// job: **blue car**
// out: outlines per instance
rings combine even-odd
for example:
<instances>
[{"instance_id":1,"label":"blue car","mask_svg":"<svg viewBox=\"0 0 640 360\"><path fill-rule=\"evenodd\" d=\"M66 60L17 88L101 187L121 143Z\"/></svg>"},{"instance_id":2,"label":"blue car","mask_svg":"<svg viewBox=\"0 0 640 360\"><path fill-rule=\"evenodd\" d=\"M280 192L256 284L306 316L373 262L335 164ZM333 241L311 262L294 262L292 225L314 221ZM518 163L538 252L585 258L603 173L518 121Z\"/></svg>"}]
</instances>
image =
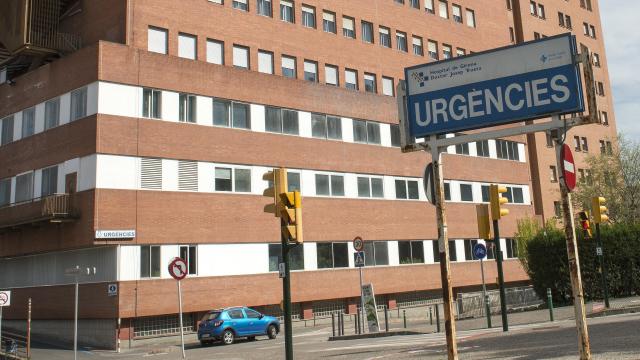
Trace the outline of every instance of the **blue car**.
<instances>
[{"instance_id":1,"label":"blue car","mask_svg":"<svg viewBox=\"0 0 640 360\"><path fill-rule=\"evenodd\" d=\"M251 340L260 335L266 335L271 339L275 339L280 330L280 324L278 319L274 317L264 315L252 309L245 307L233 307L220 310L212 310L205 314L201 320L198 329L198 339L203 346L218 340L221 340L224 345L232 344L236 338L245 337Z\"/></svg>"}]
</instances>

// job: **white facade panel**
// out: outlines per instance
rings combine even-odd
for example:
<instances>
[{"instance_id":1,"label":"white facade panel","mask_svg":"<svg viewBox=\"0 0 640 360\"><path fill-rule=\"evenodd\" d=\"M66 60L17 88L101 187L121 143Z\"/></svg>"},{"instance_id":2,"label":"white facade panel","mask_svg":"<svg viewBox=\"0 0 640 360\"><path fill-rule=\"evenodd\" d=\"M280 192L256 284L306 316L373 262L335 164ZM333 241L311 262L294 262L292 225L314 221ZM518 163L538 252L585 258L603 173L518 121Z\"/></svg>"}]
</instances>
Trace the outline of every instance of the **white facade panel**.
<instances>
[{"instance_id":1,"label":"white facade panel","mask_svg":"<svg viewBox=\"0 0 640 360\"><path fill-rule=\"evenodd\" d=\"M265 107L262 105L258 105L252 104L250 105L251 127L251 131L261 132L265 132Z\"/></svg>"},{"instance_id":2,"label":"white facade panel","mask_svg":"<svg viewBox=\"0 0 640 360\"><path fill-rule=\"evenodd\" d=\"M389 265L391 266L395 266L399 265L399 256L398 241L388 241L388 247Z\"/></svg>"},{"instance_id":3,"label":"white facade panel","mask_svg":"<svg viewBox=\"0 0 640 360\"><path fill-rule=\"evenodd\" d=\"M59 125L63 125L69 123L70 119L70 93L66 93L60 96L60 112Z\"/></svg>"},{"instance_id":4,"label":"white facade panel","mask_svg":"<svg viewBox=\"0 0 640 360\"><path fill-rule=\"evenodd\" d=\"M497 152L496 141L494 140L488 140L489 150L489 157L495 159L497 159Z\"/></svg>"},{"instance_id":5,"label":"white facade panel","mask_svg":"<svg viewBox=\"0 0 640 360\"><path fill-rule=\"evenodd\" d=\"M200 192L214 192L214 169L215 167L213 163L198 162L198 188Z\"/></svg>"},{"instance_id":6,"label":"white facade panel","mask_svg":"<svg viewBox=\"0 0 640 360\"><path fill-rule=\"evenodd\" d=\"M350 118L344 118L343 116L342 121L342 129L343 141L345 142L349 142L353 143L354 142L353 129L353 120Z\"/></svg>"},{"instance_id":7,"label":"white facade panel","mask_svg":"<svg viewBox=\"0 0 640 360\"><path fill-rule=\"evenodd\" d=\"M312 113L308 112L299 111L298 113L299 129L299 135L302 137L310 138L312 137L311 114Z\"/></svg>"},{"instance_id":8,"label":"white facade panel","mask_svg":"<svg viewBox=\"0 0 640 360\"><path fill-rule=\"evenodd\" d=\"M32 194L34 199L40 198L41 196L42 173L42 170L39 169L34 171L33 186L33 192ZM59 175L58 178L60 177Z\"/></svg>"},{"instance_id":9,"label":"white facade panel","mask_svg":"<svg viewBox=\"0 0 640 360\"><path fill-rule=\"evenodd\" d=\"M352 173L345 173L344 176L344 183L345 197L350 198L358 198L357 175Z\"/></svg>"},{"instance_id":10,"label":"white facade panel","mask_svg":"<svg viewBox=\"0 0 640 360\"><path fill-rule=\"evenodd\" d=\"M302 196L316 196L315 177L315 172L308 170L303 170L301 173L301 192Z\"/></svg>"},{"instance_id":11,"label":"white facade panel","mask_svg":"<svg viewBox=\"0 0 640 360\"><path fill-rule=\"evenodd\" d=\"M389 176L385 176L383 177L384 197L385 199L390 200L396 199L395 186L395 180L393 177Z\"/></svg>"},{"instance_id":12,"label":"white facade panel","mask_svg":"<svg viewBox=\"0 0 640 360\"><path fill-rule=\"evenodd\" d=\"M105 82L98 82L98 102L97 109L98 113L105 114L128 117L140 117L142 106L140 102L142 98L142 88L139 87Z\"/></svg>"},{"instance_id":13,"label":"white facade panel","mask_svg":"<svg viewBox=\"0 0 640 360\"><path fill-rule=\"evenodd\" d=\"M199 270L199 276L217 276L240 275L269 273L268 244L207 244L198 246L198 249L200 258L207 258L206 262L200 261ZM242 261L237 260L242 258Z\"/></svg>"},{"instance_id":14,"label":"white facade panel","mask_svg":"<svg viewBox=\"0 0 640 360\"><path fill-rule=\"evenodd\" d=\"M211 98L202 96L197 96L196 107L197 105L196 116L197 124L201 125L210 126L213 124L213 104Z\"/></svg>"},{"instance_id":15,"label":"white facade panel","mask_svg":"<svg viewBox=\"0 0 640 360\"><path fill-rule=\"evenodd\" d=\"M13 116L14 120L13 135L13 140L14 142L20 140L22 137L22 113L21 111L16 113Z\"/></svg>"},{"instance_id":16,"label":"white facade panel","mask_svg":"<svg viewBox=\"0 0 640 360\"><path fill-rule=\"evenodd\" d=\"M317 263L317 243L310 243L306 242L302 244L304 248L303 250L304 254L304 266L305 270L318 270Z\"/></svg>"},{"instance_id":17,"label":"white facade panel","mask_svg":"<svg viewBox=\"0 0 640 360\"><path fill-rule=\"evenodd\" d=\"M178 191L178 160L162 159L162 191Z\"/></svg>"},{"instance_id":18,"label":"white facade panel","mask_svg":"<svg viewBox=\"0 0 640 360\"><path fill-rule=\"evenodd\" d=\"M36 134L40 133L45 130L44 129L44 120L45 104L41 103L35 106L35 128L34 133Z\"/></svg>"},{"instance_id":19,"label":"white facade panel","mask_svg":"<svg viewBox=\"0 0 640 360\"><path fill-rule=\"evenodd\" d=\"M172 278L168 271L168 265L174 258L179 257L179 245L162 245L160 252L160 262L161 278Z\"/></svg>"},{"instance_id":20,"label":"white facade panel","mask_svg":"<svg viewBox=\"0 0 640 360\"><path fill-rule=\"evenodd\" d=\"M525 144L523 143L519 143L517 144L518 148L519 160L521 162L526 162L526 155Z\"/></svg>"},{"instance_id":21,"label":"white facade panel","mask_svg":"<svg viewBox=\"0 0 640 360\"><path fill-rule=\"evenodd\" d=\"M86 116L94 115L98 113L99 89L99 82L95 82L87 85L87 97L86 112ZM128 101L132 101L129 98Z\"/></svg>"},{"instance_id":22,"label":"white facade panel","mask_svg":"<svg viewBox=\"0 0 640 360\"><path fill-rule=\"evenodd\" d=\"M462 262L466 261L465 259L465 255L464 240L457 239L456 241L455 239L456 250L457 260L458 262Z\"/></svg>"},{"instance_id":23,"label":"white facade panel","mask_svg":"<svg viewBox=\"0 0 640 360\"><path fill-rule=\"evenodd\" d=\"M120 281L125 281L138 280L140 277L140 246L120 246L118 252L119 250L118 279Z\"/></svg>"},{"instance_id":24,"label":"white facade panel","mask_svg":"<svg viewBox=\"0 0 640 360\"><path fill-rule=\"evenodd\" d=\"M425 240L424 242L423 240L423 245L424 251L425 261L427 264L431 264L435 263L435 259L433 250L433 246L434 240Z\"/></svg>"},{"instance_id":25,"label":"white facade panel","mask_svg":"<svg viewBox=\"0 0 640 360\"><path fill-rule=\"evenodd\" d=\"M97 164L97 155L95 154L80 158L78 175L77 184L77 191L82 191L96 188ZM138 186L137 181L134 184L137 190ZM135 162L138 162L137 158Z\"/></svg>"},{"instance_id":26,"label":"white facade panel","mask_svg":"<svg viewBox=\"0 0 640 360\"><path fill-rule=\"evenodd\" d=\"M258 195L262 195L264 191L268 186L268 182L262 179L263 175L267 172L272 170L272 168L262 167L256 166L252 167L251 176L251 193ZM289 169L292 170L294 169Z\"/></svg>"},{"instance_id":27,"label":"white facade panel","mask_svg":"<svg viewBox=\"0 0 640 360\"><path fill-rule=\"evenodd\" d=\"M391 129L390 124L380 124L380 129L381 145L387 147L391 147Z\"/></svg>"},{"instance_id":28,"label":"white facade panel","mask_svg":"<svg viewBox=\"0 0 640 360\"><path fill-rule=\"evenodd\" d=\"M162 119L168 121L177 122L179 118L179 94L175 92L166 91L162 91L161 109Z\"/></svg>"},{"instance_id":29,"label":"white facade panel","mask_svg":"<svg viewBox=\"0 0 640 360\"><path fill-rule=\"evenodd\" d=\"M95 169L96 173L96 187L110 189L138 189L139 167L139 158L131 157L108 155L96 155L96 164L94 169L91 168L91 160L81 161L81 178L78 182L85 186L87 182L84 179L87 172ZM82 166L86 164L90 166Z\"/></svg>"}]
</instances>

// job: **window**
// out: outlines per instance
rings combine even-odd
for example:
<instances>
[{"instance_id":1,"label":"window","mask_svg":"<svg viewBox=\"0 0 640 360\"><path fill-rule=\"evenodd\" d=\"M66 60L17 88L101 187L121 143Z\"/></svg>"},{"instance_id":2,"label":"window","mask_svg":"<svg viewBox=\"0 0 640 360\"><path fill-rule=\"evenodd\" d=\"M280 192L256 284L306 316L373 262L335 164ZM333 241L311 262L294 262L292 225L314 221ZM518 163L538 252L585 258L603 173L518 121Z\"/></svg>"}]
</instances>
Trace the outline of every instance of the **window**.
<instances>
[{"instance_id":1,"label":"window","mask_svg":"<svg viewBox=\"0 0 640 360\"><path fill-rule=\"evenodd\" d=\"M161 118L161 91L159 90L145 88L143 91L143 112L142 116L148 118L153 118L157 119Z\"/></svg>"},{"instance_id":2,"label":"window","mask_svg":"<svg viewBox=\"0 0 640 360\"><path fill-rule=\"evenodd\" d=\"M466 50L461 48L457 48L456 51L456 56L458 57L467 55L466 54Z\"/></svg>"},{"instance_id":3,"label":"window","mask_svg":"<svg viewBox=\"0 0 640 360\"><path fill-rule=\"evenodd\" d=\"M357 72L358 71L349 69L345 69L345 86L347 89L354 90L358 90Z\"/></svg>"},{"instance_id":4,"label":"window","mask_svg":"<svg viewBox=\"0 0 640 360\"><path fill-rule=\"evenodd\" d=\"M607 148L606 152L608 155L612 155L612 143L610 141L606 141L606 150Z\"/></svg>"},{"instance_id":5,"label":"window","mask_svg":"<svg viewBox=\"0 0 640 360\"><path fill-rule=\"evenodd\" d=\"M454 240L450 240L448 241L449 253L450 261L457 261L457 254L456 241Z\"/></svg>"},{"instance_id":6,"label":"window","mask_svg":"<svg viewBox=\"0 0 640 360\"><path fill-rule=\"evenodd\" d=\"M537 7L536 2L532 1L530 1L530 13L531 15L536 16L537 14Z\"/></svg>"},{"instance_id":7,"label":"window","mask_svg":"<svg viewBox=\"0 0 640 360\"><path fill-rule=\"evenodd\" d=\"M180 254L180 258L182 258L187 263L188 275L193 275L197 274L197 249L196 245L189 245L185 246L180 246L179 250Z\"/></svg>"},{"instance_id":8,"label":"window","mask_svg":"<svg viewBox=\"0 0 640 360\"><path fill-rule=\"evenodd\" d=\"M250 108L248 104L239 103L233 102L232 105L232 124L233 128L250 129L251 125L250 120Z\"/></svg>"},{"instance_id":9,"label":"window","mask_svg":"<svg viewBox=\"0 0 640 360\"><path fill-rule=\"evenodd\" d=\"M391 41L390 32L389 28L383 27L379 27L379 41L380 45L384 47L391 48Z\"/></svg>"},{"instance_id":10,"label":"window","mask_svg":"<svg viewBox=\"0 0 640 360\"><path fill-rule=\"evenodd\" d=\"M140 246L140 277L145 278L160 277L160 246Z\"/></svg>"},{"instance_id":11,"label":"window","mask_svg":"<svg viewBox=\"0 0 640 360\"><path fill-rule=\"evenodd\" d=\"M466 9L466 12L467 26L474 28L476 27L475 14L475 12L474 11L470 9Z\"/></svg>"},{"instance_id":12,"label":"window","mask_svg":"<svg viewBox=\"0 0 640 360\"><path fill-rule=\"evenodd\" d=\"M382 77L383 94L389 96L394 96L394 82L393 78L386 77Z\"/></svg>"},{"instance_id":13,"label":"window","mask_svg":"<svg viewBox=\"0 0 640 360\"><path fill-rule=\"evenodd\" d=\"M6 178L1 180L0 181L0 207L5 206L10 204L11 190L11 185L12 179L10 178Z\"/></svg>"},{"instance_id":14,"label":"window","mask_svg":"<svg viewBox=\"0 0 640 360\"><path fill-rule=\"evenodd\" d=\"M355 39L355 28L354 24L355 22L353 18L347 17L343 17L343 36L350 38Z\"/></svg>"},{"instance_id":15,"label":"window","mask_svg":"<svg viewBox=\"0 0 640 360\"><path fill-rule=\"evenodd\" d=\"M596 37L596 32L595 27L594 25L590 25L590 31L589 33L591 37L595 39Z\"/></svg>"},{"instance_id":16,"label":"window","mask_svg":"<svg viewBox=\"0 0 640 360\"><path fill-rule=\"evenodd\" d=\"M559 26L564 27L565 27L565 17L563 13L562 12L558 12L558 14Z\"/></svg>"},{"instance_id":17,"label":"window","mask_svg":"<svg viewBox=\"0 0 640 360\"><path fill-rule=\"evenodd\" d=\"M304 270L304 246L296 246L291 248L290 249L289 253L290 265L290 270ZM281 244L268 244L269 258L269 271L279 271L279 265L278 265L281 261L282 249Z\"/></svg>"},{"instance_id":18,"label":"window","mask_svg":"<svg viewBox=\"0 0 640 360\"><path fill-rule=\"evenodd\" d=\"M451 59L452 57L452 49L450 45L443 44L442 48L443 50L443 59Z\"/></svg>"},{"instance_id":19,"label":"window","mask_svg":"<svg viewBox=\"0 0 640 360\"><path fill-rule=\"evenodd\" d=\"M328 268L343 268L349 266L349 258L348 243L317 243L317 264L319 269Z\"/></svg>"},{"instance_id":20,"label":"window","mask_svg":"<svg viewBox=\"0 0 640 360\"><path fill-rule=\"evenodd\" d=\"M272 17L272 1L270 0L257 0L257 14L265 16Z\"/></svg>"},{"instance_id":21,"label":"window","mask_svg":"<svg viewBox=\"0 0 640 360\"><path fill-rule=\"evenodd\" d=\"M260 50L259 52L258 50L258 71L262 73L271 74L275 73L274 72L273 56L274 56L272 52L264 51Z\"/></svg>"},{"instance_id":22,"label":"window","mask_svg":"<svg viewBox=\"0 0 640 360\"><path fill-rule=\"evenodd\" d=\"M326 32L336 34L336 17L335 13L324 11L323 14L323 30Z\"/></svg>"},{"instance_id":23,"label":"window","mask_svg":"<svg viewBox=\"0 0 640 360\"><path fill-rule=\"evenodd\" d=\"M300 174L301 173L288 171L287 174L288 191L290 192L295 191L299 191L301 190L300 179Z\"/></svg>"},{"instance_id":24,"label":"window","mask_svg":"<svg viewBox=\"0 0 640 360\"><path fill-rule=\"evenodd\" d=\"M179 121L182 122L196 123L196 108L197 110L196 103L197 99L195 95L185 94L179 94Z\"/></svg>"},{"instance_id":25,"label":"window","mask_svg":"<svg viewBox=\"0 0 640 360\"><path fill-rule=\"evenodd\" d=\"M229 116L230 102L226 101L217 100L213 99L213 125L220 126L229 127Z\"/></svg>"},{"instance_id":26,"label":"window","mask_svg":"<svg viewBox=\"0 0 640 360\"><path fill-rule=\"evenodd\" d=\"M433 0L425 0L425 11L429 13L434 14L435 13L434 9L434 5Z\"/></svg>"},{"instance_id":27,"label":"window","mask_svg":"<svg viewBox=\"0 0 640 360\"><path fill-rule=\"evenodd\" d=\"M513 27L509 27L510 42L513 43L515 43L515 32Z\"/></svg>"},{"instance_id":28,"label":"window","mask_svg":"<svg viewBox=\"0 0 640 360\"><path fill-rule=\"evenodd\" d=\"M369 22L365 21L362 21L361 24L362 36L362 40L367 43L373 43L373 24Z\"/></svg>"},{"instance_id":29,"label":"window","mask_svg":"<svg viewBox=\"0 0 640 360\"><path fill-rule=\"evenodd\" d=\"M490 155L489 148L489 144L488 140L482 140L484 141L480 141L476 142L476 148L477 156L482 157L489 157Z\"/></svg>"},{"instance_id":30,"label":"window","mask_svg":"<svg viewBox=\"0 0 640 360\"><path fill-rule=\"evenodd\" d=\"M490 202L490 186L488 185L481 185L481 190L482 202L486 203Z\"/></svg>"},{"instance_id":31,"label":"window","mask_svg":"<svg viewBox=\"0 0 640 360\"><path fill-rule=\"evenodd\" d=\"M599 141L600 145L600 153L604 155L605 153L606 155L606 145L604 140L601 140Z\"/></svg>"},{"instance_id":32,"label":"window","mask_svg":"<svg viewBox=\"0 0 640 360\"><path fill-rule=\"evenodd\" d=\"M243 169L239 168L233 169L229 168L217 167L215 169L215 179L214 183L215 187L215 191L222 191L229 192L233 191L238 192L251 192L251 174L250 169ZM233 179L233 175L235 175L235 179Z\"/></svg>"},{"instance_id":33,"label":"window","mask_svg":"<svg viewBox=\"0 0 640 360\"><path fill-rule=\"evenodd\" d=\"M185 58L195 60L197 57L197 37L193 35L181 33L178 36L178 57Z\"/></svg>"},{"instance_id":34,"label":"window","mask_svg":"<svg viewBox=\"0 0 640 360\"><path fill-rule=\"evenodd\" d=\"M556 166L550 166L550 181L555 183L556 182L558 181L557 170Z\"/></svg>"},{"instance_id":35,"label":"window","mask_svg":"<svg viewBox=\"0 0 640 360\"><path fill-rule=\"evenodd\" d=\"M588 152L588 139L585 137L581 137L582 148L584 152Z\"/></svg>"},{"instance_id":36,"label":"window","mask_svg":"<svg viewBox=\"0 0 640 360\"><path fill-rule=\"evenodd\" d=\"M296 59L293 57L291 57L283 55L281 60L282 66L282 72L283 76L290 78L296 78Z\"/></svg>"},{"instance_id":37,"label":"window","mask_svg":"<svg viewBox=\"0 0 640 360\"><path fill-rule=\"evenodd\" d=\"M598 95L599 94L601 96L605 96L604 88L604 84L601 82L597 82Z\"/></svg>"},{"instance_id":38,"label":"window","mask_svg":"<svg viewBox=\"0 0 640 360\"><path fill-rule=\"evenodd\" d=\"M389 264L388 255L388 243L385 241L364 241L365 265L368 266L383 266Z\"/></svg>"},{"instance_id":39,"label":"window","mask_svg":"<svg viewBox=\"0 0 640 360\"><path fill-rule=\"evenodd\" d=\"M506 5L508 10L512 10L513 8L512 0L506 0Z\"/></svg>"},{"instance_id":40,"label":"window","mask_svg":"<svg viewBox=\"0 0 640 360\"><path fill-rule=\"evenodd\" d=\"M594 66L599 67L601 67L600 58L599 59L599 54L595 53L592 54L593 62Z\"/></svg>"},{"instance_id":41,"label":"window","mask_svg":"<svg viewBox=\"0 0 640 360\"><path fill-rule=\"evenodd\" d=\"M461 144L455 145L455 153L458 154L465 155L469 155L469 144L467 143L463 143L465 144ZM462 136L462 134L456 134L456 136Z\"/></svg>"},{"instance_id":42,"label":"window","mask_svg":"<svg viewBox=\"0 0 640 360\"><path fill-rule=\"evenodd\" d=\"M462 9L459 5L453 4L452 5L452 16L454 21L458 23L462 23L463 22L462 15Z\"/></svg>"},{"instance_id":43,"label":"window","mask_svg":"<svg viewBox=\"0 0 640 360\"><path fill-rule=\"evenodd\" d=\"M316 28L316 21L315 8L307 5L303 5L301 6L302 10L302 25L305 27L312 28Z\"/></svg>"},{"instance_id":44,"label":"window","mask_svg":"<svg viewBox=\"0 0 640 360\"><path fill-rule=\"evenodd\" d=\"M377 93L376 78L375 74L365 73L364 76L365 91L368 92L373 93Z\"/></svg>"},{"instance_id":45,"label":"window","mask_svg":"<svg viewBox=\"0 0 640 360\"><path fill-rule=\"evenodd\" d=\"M469 261L472 260L478 260L480 259L476 259L473 253L473 247L479 242L476 240L463 240L465 253L465 260Z\"/></svg>"},{"instance_id":46,"label":"window","mask_svg":"<svg viewBox=\"0 0 640 360\"><path fill-rule=\"evenodd\" d=\"M228 314L231 319L241 319L245 318L243 313L241 309L234 309L228 311Z\"/></svg>"},{"instance_id":47,"label":"window","mask_svg":"<svg viewBox=\"0 0 640 360\"><path fill-rule=\"evenodd\" d=\"M409 264L424 263L424 248L423 241L398 241L399 263L402 264Z\"/></svg>"},{"instance_id":48,"label":"window","mask_svg":"<svg viewBox=\"0 0 640 360\"><path fill-rule=\"evenodd\" d=\"M60 99L56 98L45 102L45 108L44 131L55 127L59 125L60 109Z\"/></svg>"},{"instance_id":49,"label":"window","mask_svg":"<svg viewBox=\"0 0 640 360\"><path fill-rule=\"evenodd\" d=\"M423 42L422 38L414 36L412 37L413 53L414 55L423 56L424 54L423 46Z\"/></svg>"},{"instance_id":50,"label":"window","mask_svg":"<svg viewBox=\"0 0 640 360\"><path fill-rule=\"evenodd\" d=\"M396 179L395 182L396 195L396 199L401 199L418 200L419 198L418 181L414 180L406 180Z\"/></svg>"},{"instance_id":51,"label":"window","mask_svg":"<svg viewBox=\"0 0 640 360\"><path fill-rule=\"evenodd\" d=\"M506 257L509 258L517 258L518 256L517 240L509 238L505 240L506 244Z\"/></svg>"},{"instance_id":52,"label":"window","mask_svg":"<svg viewBox=\"0 0 640 360\"><path fill-rule=\"evenodd\" d=\"M33 107L28 109L27 109L22 112L22 125L21 138L25 138L34 134L35 130L35 108Z\"/></svg>"},{"instance_id":53,"label":"window","mask_svg":"<svg viewBox=\"0 0 640 360\"><path fill-rule=\"evenodd\" d=\"M238 68L249 69L249 49L250 48L238 45L233 45L233 65Z\"/></svg>"},{"instance_id":54,"label":"window","mask_svg":"<svg viewBox=\"0 0 640 360\"><path fill-rule=\"evenodd\" d=\"M316 195L331 196L344 196L344 176L340 175L335 175L315 174L316 190Z\"/></svg>"},{"instance_id":55,"label":"window","mask_svg":"<svg viewBox=\"0 0 640 360\"><path fill-rule=\"evenodd\" d=\"M447 1L439 0L439 16L445 19L448 19L449 16L448 11L448 3Z\"/></svg>"},{"instance_id":56,"label":"window","mask_svg":"<svg viewBox=\"0 0 640 360\"><path fill-rule=\"evenodd\" d=\"M574 136L574 148L577 152L581 151L581 146L580 137L578 136Z\"/></svg>"},{"instance_id":57,"label":"window","mask_svg":"<svg viewBox=\"0 0 640 360\"><path fill-rule=\"evenodd\" d=\"M410 0L409 2L411 7L416 9L420 9L420 7L419 0Z\"/></svg>"},{"instance_id":58,"label":"window","mask_svg":"<svg viewBox=\"0 0 640 360\"><path fill-rule=\"evenodd\" d=\"M391 124L390 127L391 141L391 145L396 147L400 147L401 146L400 133L400 126L396 124Z\"/></svg>"},{"instance_id":59,"label":"window","mask_svg":"<svg viewBox=\"0 0 640 360\"><path fill-rule=\"evenodd\" d=\"M431 241L432 245L434 260L435 263L439 263L440 261L440 253L439 249L438 240L433 240Z\"/></svg>"},{"instance_id":60,"label":"window","mask_svg":"<svg viewBox=\"0 0 640 360\"><path fill-rule=\"evenodd\" d=\"M605 126L609 125L608 113L603 111L601 113L601 121L602 125L606 125Z\"/></svg>"},{"instance_id":61,"label":"window","mask_svg":"<svg viewBox=\"0 0 640 360\"><path fill-rule=\"evenodd\" d=\"M304 60L304 76L305 80L313 82L318 82L317 68L318 68L317 62L308 60Z\"/></svg>"},{"instance_id":62,"label":"window","mask_svg":"<svg viewBox=\"0 0 640 360\"><path fill-rule=\"evenodd\" d=\"M168 43L167 42L167 37L168 31L165 29L149 26L148 31L148 51L163 54L167 54Z\"/></svg>"},{"instance_id":63,"label":"window","mask_svg":"<svg viewBox=\"0 0 640 360\"><path fill-rule=\"evenodd\" d=\"M29 172L24 174L16 176L15 202L18 203L28 201L33 198L33 172Z\"/></svg>"},{"instance_id":64,"label":"window","mask_svg":"<svg viewBox=\"0 0 640 360\"><path fill-rule=\"evenodd\" d=\"M572 23L571 18L569 15L566 15L565 18L565 24L566 28L570 29L571 31L572 27Z\"/></svg>"},{"instance_id":65,"label":"window","mask_svg":"<svg viewBox=\"0 0 640 360\"><path fill-rule=\"evenodd\" d=\"M460 187L461 201L466 202L473 202L473 196L472 185L470 184L460 184Z\"/></svg>"},{"instance_id":66,"label":"window","mask_svg":"<svg viewBox=\"0 0 640 360\"><path fill-rule=\"evenodd\" d=\"M431 40L429 40L428 43L428 47L429 57L433 60L438 60L438 47L436 42Z\"/></svg>"},{"instance_id":67,"label":"window","mask_svg":"<svg viewBox=\"0 0 640 360\"><path fill-rule=\"evenodd\" d=\"M356 142L374 144L381 144L380 133L380 124L375 122L368 122L363 120L359 120L353 119L353 125L354 141Z\"/></svg>"},{"instance_id":68,"label":"window","mask_svg":"<svg viewBox=\"0 0 640 360\"><path fill-rule=\"evenodd\" d=\"M70 111L70 122L87 116L87 89L85 86L84 88L78 89L71 92Z\"/></svg>"},{"instance_id":69,"label":"window","mask_svg":"<svg viewBox=\"0 0 640 360\"><path fill-rule=\"evenodd\" d=\"M258 312L251 309L245 308L244 310L247 318L250 319L259 319L261 318L261 314Z\"/></svg>"},{"instance_id":70,"label":"window","mask_svg":"<svg viewBox=\"0 0 640 360\"><path fill-rule=\"evenodd\" d=\"M207 46L206 50L207 52L207 56L206 60L207 62L221 65L224 64L224 43L216 40L208 39L207 42Z\"/></svg>"},{"instance_id":71,"label":"window","mask_svg":"<svg viewBox=\"0 0 640 360\"><path fill-rule=\"evenodd\" d=\"M46 168L42 170L41 195L43 197L55 194L57 192L58 170L58 166L51 166L53 167Z\"/></svg>"},{"instance_id":72,"label":"window","mask_svg":"<svg viewBox=\"0 0 640 360\"><path fill-rule=\"evenodd\" d=\"M342 139L341 124L341 119L337 117L331 116L326 116L322 114L312 114L312 136L318 138L340 140Z\"/></svg>"},{"instance_id":73,"label":"window","mask_svg":"<svg viewBox=\"0 0 640 360\"><path fill-rule=\"evenodd\" d=\"M294 15L293 2L292 1L284 0L280 0L280 14L281 20L286 21L284 22L294 23L295 21Z\"/></svg>"},{"instance_id":74,"label":"window","mask_svg":"<svg viewBox=\"0 0 640 360\"><path fill-rule=\"evenodd\" d=\"M337 66L329 65L325 65L325 83L328 85L339 86L338 72L338 68Z\"/></svg>"},{"instance_id":75,"label":"window","mask_svg":"<svg viewBox=\"0 0 640 360\"><path fill-rule=\"evenodd\" d=\"M540 4L538 4L538 7L537 14L539 18L544 19L546 18L546 15L544 5Z\"/></svg>"},{"instance_id":76,"label":"window","mask_svg":"<svg viewBox=\"0 0 640 360\"><path fill-rule=\"evenodd\" d=\"M509 203L518 204L524 204L523 190L521 187L517 187L507 186L507 191L503 196L507 198L509 202Z\"/></svg>"},{"instance_id":77,"label":"window","mask_svg":"<svg viewBox=\"0 0 640 360\"><path fill-rule=\"evenodd\" d=\"M519 161L519 156L518 143L516 142L504 140L496 140L497 155L498 159L503 159L510 160Z\"/></svg>"},{"instance_id":78,"label":"window","mask_svg":"<svg viewBox=\"0 0 640 360\"><path fill-rule=\"evenodd\" d=\"M358 197L373 198L384 198L383 183L382 178L368 177L357 177L358 193Z\"/></svg>"},{"instance_id":79,"label":"window","mask_svg":"<svg viewBox=\"0 0 640 360\"><path fill-rule=\"evenodd\" d=\"M446 182L444 184L445 201L451 201L450 183Z\"/></svg>"},{"instance_id":80,"label":"window","mask_svg":"<svg viewBox=\"0 0 640 360\"><path fill-rule=\"evenodd\" d=\"M397 50L405 52L409 51L408 50L406 33L398 31L396 31L396 44Z\"/></svg>"},{"instance_id":81,"label":"window","mask_svg":"<svg viewBox=\"0 0 640 360\"><path fill-rule=\"evenodd\" d=\"M248 5L247 0L233 0L232 5L233 8L245 11L248 11Z\"/></svg>"},{"instance_id":82,"label":"window","mask_svg":"<svg viewBox=\"0 0 640 360\"><path fill-rule=\"evenodd\" d=\"M265 130L271 132L288 134L293 135L298 135L299 131L298 112L294 110L276 108L274 107L265 107Z\"/></svg>"}]
</instances>

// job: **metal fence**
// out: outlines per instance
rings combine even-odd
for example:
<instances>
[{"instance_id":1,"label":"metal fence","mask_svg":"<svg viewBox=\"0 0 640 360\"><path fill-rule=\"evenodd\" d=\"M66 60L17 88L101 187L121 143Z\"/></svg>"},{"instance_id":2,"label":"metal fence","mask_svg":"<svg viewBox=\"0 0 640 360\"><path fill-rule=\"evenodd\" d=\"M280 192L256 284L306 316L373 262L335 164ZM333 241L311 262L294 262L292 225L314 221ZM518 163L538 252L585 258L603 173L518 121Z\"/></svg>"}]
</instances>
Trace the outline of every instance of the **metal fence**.
<instances>
[{"instance_id":1,"label":"metal fence","mask_svg":"<svg viewBox=\"0 0 640 360\"><path fill-rule=\"evenodd\" d=\"M3 335L0 340L0 359L27 359L28 357L27 345L26 341L23 337L17 336L5 336Z\"/></svg>"},{"instance_id":2,"label":"metal fence","mask_svg":"<svg viewBox=\"0 0 640 360\"><path fill-rule=\"evenodd\" d=\"M545 302L538 297L531 285L526 287L511 288L505 289L507 311L514 311L523 310L540 306ZM457 315L458 319L463 318L468 318L485 316L485 306L482 292L474 292L472 293L459 293L456 301L457 309ZM490 310L492 314L500 313L500 299L498 290L486 291L489 298Z\"/></svg>"}]
</instances>

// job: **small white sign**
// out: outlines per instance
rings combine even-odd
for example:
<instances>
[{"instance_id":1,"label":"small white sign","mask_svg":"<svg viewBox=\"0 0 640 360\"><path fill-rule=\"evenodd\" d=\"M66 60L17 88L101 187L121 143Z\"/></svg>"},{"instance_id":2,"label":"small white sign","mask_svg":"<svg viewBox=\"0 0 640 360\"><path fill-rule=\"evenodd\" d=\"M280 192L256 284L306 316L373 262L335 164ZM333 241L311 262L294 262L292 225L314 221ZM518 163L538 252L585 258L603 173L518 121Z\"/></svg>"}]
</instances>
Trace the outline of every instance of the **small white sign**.
<instances>
[{"instance_id":1,"label":"small white sign","mask_svg":"<svg viewBox=\"0 0 640 360\"><path fill-rule=\"evenodd\" d=\"M286 276L285 264L283 263L279 263L279 278L285 278Z\"/></svg>"},{"instance_id":2,"label":"small white sign","mask_svg":"<svg viewBox=\"0 0 640 360\"><path fill-rule=\"evenodd\" d=\"M0 307L10 306L11 295L11 291L0 291Z\"/></svg>"},{"instance_id":3,"label":"small white sign","mask_svg":"<svg viewBox=\"0 0 640 360\"><path fill-rule=\"evenodd\" d=\"M108 296L116 296L118 293L118 284L114 284L116 283L112 284L108 284Z\"/></svg>"},{"instance_id":4,"label":"small white sign","mask_svg":"<svg viewBox=\"0 0 640 360\"><path fill-rule=\"evenodd\" d=\"M602 256L603 254L602 248L601 247L597 247L596 250L597 257L598 256Z\"/></svg>"},{"instance_id":5,"label":"small white sign","mask_svg":"<svg viewBox=\"0 0 640 360\"><path fill-rule=\"evenodd\" d=\"M96 230L95 235L95 239L130 239L136 237L136 230Z\"/></svg>"}]
</instances>

